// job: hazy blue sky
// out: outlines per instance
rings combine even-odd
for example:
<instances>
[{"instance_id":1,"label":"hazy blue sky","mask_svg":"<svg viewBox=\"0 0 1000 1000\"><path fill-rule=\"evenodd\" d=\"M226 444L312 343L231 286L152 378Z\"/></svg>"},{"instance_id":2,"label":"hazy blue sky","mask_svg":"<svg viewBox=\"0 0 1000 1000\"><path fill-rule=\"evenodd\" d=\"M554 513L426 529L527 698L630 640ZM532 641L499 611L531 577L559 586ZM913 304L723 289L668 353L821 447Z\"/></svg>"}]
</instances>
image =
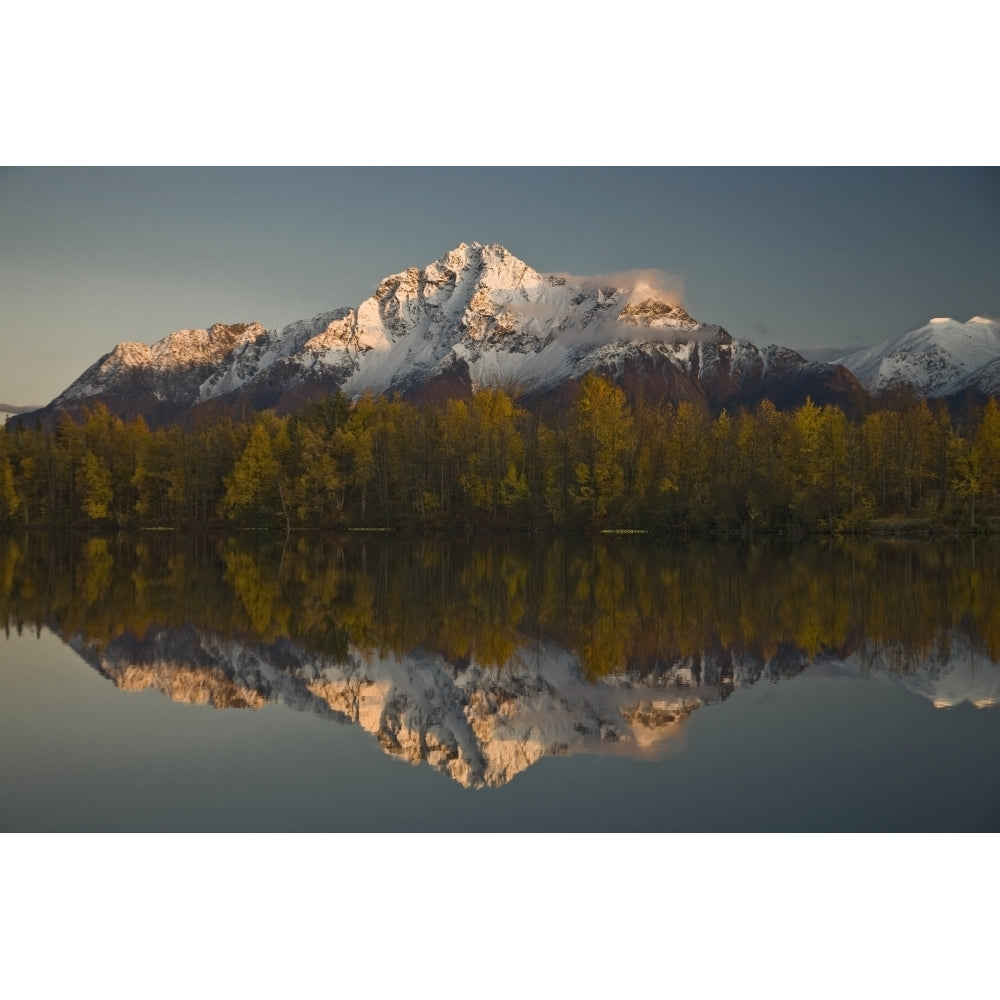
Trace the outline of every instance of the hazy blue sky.
<instances>
[{"instance_id":1,"label":"hazy blue sky","mask_svg":"<svg viewBox=\"0 0 1000 1000\"><path fill-rule=\"evenodd\" d=\"M364 300L384 275L429 263L462 241L499 242L538 270L589 274L643 268L660 268L682 279L687 309L698 319L723 325L736 337L800 347L875 343L940 316L1000 315L1000 168L336 168L8 168L0 171L0 402L42 404L55 396L95 360L123 339L151 343L176 329L252 319L270 327Z\"/></svg>"}]
</instances>

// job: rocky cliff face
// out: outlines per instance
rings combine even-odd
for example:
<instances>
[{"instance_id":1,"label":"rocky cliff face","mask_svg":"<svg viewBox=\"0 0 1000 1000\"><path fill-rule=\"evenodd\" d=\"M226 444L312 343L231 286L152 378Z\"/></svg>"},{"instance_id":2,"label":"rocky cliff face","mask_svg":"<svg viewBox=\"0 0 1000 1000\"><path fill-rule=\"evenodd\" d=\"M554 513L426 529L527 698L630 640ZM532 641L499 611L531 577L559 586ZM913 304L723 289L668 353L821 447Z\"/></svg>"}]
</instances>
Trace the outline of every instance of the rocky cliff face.
<instances>
[{"instance_id":1,"label":"rocky cliff face","mask_svg":"<svg viewBox=\"0 0 1000 1000\"><path fill-rule=\"evenodd\" d=\"M355 308L340 309L269 331L254 323L213 326L210 330L180 330L152 346L123 343L98 361L38 415L45 417L99 400L124 418L142 414L150 423L164 423L208 404L289 410L339 389L354 399L365 392L398 393L413 400L468 396L482 386L516 386L527 402L553 397L592 370L652 399L704 401L715 408L753 403L767 395L780 405L797 405L807 398L853 406L861 389L849 372L837 366L808 362L789 348L760 348L734 339L722 328L695 320L678 304L638 282L600 280L541 274L499 245L463 244L421 269L413 268L382 279L372 296Z\"/></svg>"}]
</instances>

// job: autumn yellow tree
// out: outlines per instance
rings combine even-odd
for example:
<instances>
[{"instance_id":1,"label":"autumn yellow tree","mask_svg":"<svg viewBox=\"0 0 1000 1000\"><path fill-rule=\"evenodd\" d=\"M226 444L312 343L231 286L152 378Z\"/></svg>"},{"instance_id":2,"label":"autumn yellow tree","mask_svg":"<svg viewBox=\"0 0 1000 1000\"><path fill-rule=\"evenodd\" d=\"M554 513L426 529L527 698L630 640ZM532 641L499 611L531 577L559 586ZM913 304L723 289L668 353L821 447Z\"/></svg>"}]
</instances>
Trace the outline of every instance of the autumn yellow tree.
<instances>
[{"instance_id":1,"label":"autumn yellow tree","mask_svg":"<svg viewBox=\"0 0 1000 1000\"><path fill-rule=\"evenodd\" d=\"M631 442L632 420L624 392L608 380L589 373L581 380L579 394L572 410L570 430L570 442L573 458L573 478L569 493L580 509L585 513L586 523L593 528L605 522L613 505L624 495L626 455Z\"/></svg>"},{"instance_id":2,"label":"autumn yellow tree","mask_svg":"<svg viewBox=\"0 0 1000 1000\"><path fill-rule=\"evenodd\" d=\"M289 441L284 421L269 411L263 411L257 418L249 438L231 474L225 478L226 492L222 502L222 510L226 515L243 524L257 526L291 525L288 507L288 489L282 473L282 459L287 456Z\"/></svg>"},{"instance_id":3,"label":"autumn yellow tree","mask_svg":"<svg viewBox=\"0 0 1000 1000\"><path fill-rule=\"evenodd\" d=\"M494 518L500 513L507 517L514 506L527 497L528 488L523 469L524 443L516 422L522 415L509 395L502 388L481 390L474 396L468 413L466 446L462 456L463 471L459 479L474 508Z\"/></svg>"},{"instance_id":4,"label":"autumn yellow tree","mask_svg":"<svg viewBox=\"0 0 1000 1000\"><path fill-rule=\"evenodd\" d=\"M990 398L986 405L975 433L973 449L977 456L985 494L996 496L1000 491L1000 406L995 398Z\"/></svg>"}]
</instances>

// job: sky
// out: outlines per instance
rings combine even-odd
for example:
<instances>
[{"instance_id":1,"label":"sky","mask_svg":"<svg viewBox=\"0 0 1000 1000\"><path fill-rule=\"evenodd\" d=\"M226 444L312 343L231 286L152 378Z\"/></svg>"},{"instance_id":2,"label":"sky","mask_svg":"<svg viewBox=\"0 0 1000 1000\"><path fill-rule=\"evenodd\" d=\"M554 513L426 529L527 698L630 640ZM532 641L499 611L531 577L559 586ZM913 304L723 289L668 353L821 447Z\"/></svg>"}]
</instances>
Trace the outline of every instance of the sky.
<instances>
[{"instance_id":1,"label":"sky","mask_svg":"<svg viewBox=\"0 0 1000 1000\"><path fill-rule=\"evenodd\" d=\"M537 270L583 275L646 269L666 271L682 283L685 308L700 321L720 324L737 338L798 348L875 344L938 317L1000 316L1000 168L404 167L165 167L17 167L0 169L0 402L45 404L119 341L152 343L175 330L250 320L274 327L366 299L384 276L431 262L462 242L500 243Z\"/></svg>"}]
</instances>

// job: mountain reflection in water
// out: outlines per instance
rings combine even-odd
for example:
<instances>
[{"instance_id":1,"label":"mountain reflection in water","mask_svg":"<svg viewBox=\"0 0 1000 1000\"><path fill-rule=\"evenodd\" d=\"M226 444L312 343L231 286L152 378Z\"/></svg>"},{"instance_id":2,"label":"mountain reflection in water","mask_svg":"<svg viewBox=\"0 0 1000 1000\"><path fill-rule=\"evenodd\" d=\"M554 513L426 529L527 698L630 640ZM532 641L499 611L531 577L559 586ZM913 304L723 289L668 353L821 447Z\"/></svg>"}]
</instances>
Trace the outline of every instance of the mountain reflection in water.
<instances>
[{"instance_id":1,"label":"mountain reflection in water","mask_svg":"<svg viewBox=\"0 0 1000 1000\"><path fill-rule=\"evenodd\" d=\"M257 710L272 702L365 728L389 754L435 767L466 787L501 786L544 756L580 752L656 756L674 745L690 712L747 685L793 677L806 669L884 677L943 707L966 701L983 708L1000 702L1000 565L995 545L844 541L823 544L668 542L639 539L503 538L465 541L431 538L291 536L288 540L162 535L61 540L31 536L0 542L0 612L11 629L48 627L122 690L157 689L178 702Z\"/></svg>"}]
</instances>

